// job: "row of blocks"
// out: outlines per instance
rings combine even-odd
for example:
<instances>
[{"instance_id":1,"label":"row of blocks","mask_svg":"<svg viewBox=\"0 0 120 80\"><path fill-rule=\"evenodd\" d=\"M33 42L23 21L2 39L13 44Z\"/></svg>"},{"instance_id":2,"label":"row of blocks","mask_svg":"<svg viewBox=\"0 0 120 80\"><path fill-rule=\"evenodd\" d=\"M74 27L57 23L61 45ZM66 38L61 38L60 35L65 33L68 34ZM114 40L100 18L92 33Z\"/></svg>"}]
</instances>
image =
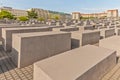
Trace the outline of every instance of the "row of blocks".
<instances>
[{"instance_id":1,"label":"row of blocks","mask_svg":"<svg viewBox=\"0 0 120 80\"><path fill-rule=\"evenodd\" d=\"M11 53L13 62L17 65L18 68L21 68L27 66L36 62L34 66L34 80L89 80L87 79L94 80L100 80L101 77L107 72L115 66L116 62L116 55L115 51L110 50L102 48L89 45L87 46L71 50L71 45L76 47L77 46L83 46L89 44L94 44L99 43L100 35L100 31L84 31L86 32L77 31L76 32L74 28L73 31L75 32L67 32L69 31L73 30L71 28L69 29L65 32L56 31L52 31L52 29L48 27L43 27L45 28L39 27L30 27L26 28L3 28L2 31L2 39L4 48L7 52L7 50L12 50L12 52ZM112 34L114 33L109 33L109 35ZM65 65L66 63L67 65L67 66ZM93 73L92 75L90 74ZM61 65L61 69L60 67ZM103 68L104 66L104 70Z\"/></svg>"},{"instance_id":2,"label":"row of blocks","mask_svg":"<svg viewBox=\"0 0 120 80\"><path fill-rule=\"evenodd\" d=\"M12 58L14 62L19 68L27 66L39 60L41 60L60 53L63 52L70 50L72 45L73 46L75 47L79 45L80 46L82 46L88 44L94 44L99 43L100 33L99 31L89 31L81 33L80 31L76 31L72 33L68 32L52 31L52 29L51 28L43 27L45 28L39 27L29 27L27 28L3 28L2 31L2 38L3 46L5 51L12 51L11 54L13 56ZM73 37L75 40L75 38L79 40L78 41L74 40L73 41ZM72 36L72 41L71 39ZM46 31L48 32L45 32ZM77 35L79 36L76 36Z\"/></svg>"},{"instance_id":3,"label":"row of blocks","mask_svg":"<svg viewBox=\"0 0 120 80\"><path fill-rule=\"evenodd\" d=\"M2 38L3 46L5 51L12 51L11 54L13 56L12 58L15 63L19 68L27 66L39 60L41 60L57 54L70 50L72 47L72 49L75 48L89 44L98 44L99 46L100 35L100 31L97 30L93 31L87 31L83 32L79 31L74 31L75 29L74 30L73 28L73 32L68 32L52 31L52 28L48 27L29 27L23 28L23 27L21 28L3 28L2 31ZM112 32L111 29L106 31L109 31L105 34L111 36L112 36L114 32L112 28ZM68 30L71 30L71 28L68 28ZM64 29L62 28L61 28L62 30ZM67 29L66 27L65 30Z\"/></svg>"},{"instance_id":4,"label":"row of blocks","mask_svg":"<svg viewBox=\"0 0 120 80\"><path fill-rule=\"evenodd\" d=\"M21 28L19 27L15 28L3 28L2 31L2 35L0 36L0 40L4 41L3 42L3 46L6 52L7 51L11 51L12 46L11 48L12 42L12 33L26 33L35 32L39 32L52 31L52 28L53 28L54 31L67 31L65 32L72 31L77 31L77 32L73 32L72 35L72 44L73 42L72 46L77 47L83 45L85 44L83 43L87 44L86 42L93 44L92 43L94 44L97 40L94 39L93 38L99 39L99 36L97 36L93 35L95 36L89 38L89 39L91 38L91 40L88 41L87 39L87 41L82 39L85 39L80 36L84 35L88 33L89 35L92 31L93 33L91 35L94 33L95 35L96 31L93 31L91 30L83 32L84 30L81 31L81 27L79 32L78 30L80 29L78 28L61 28L49 27L42 27L44 28L38 27L23 27ZM104 38L112 36L115 34L115 29L102 29L104 30L100 30L100 36L104 37ZM120 29L118 29L117 33L119 36L120 32ZM79 36L81 37L76 37ZM97 34L99 35L99 33ZM94 41L92 40L96 40Z\"/></svg>"}]
</instances>

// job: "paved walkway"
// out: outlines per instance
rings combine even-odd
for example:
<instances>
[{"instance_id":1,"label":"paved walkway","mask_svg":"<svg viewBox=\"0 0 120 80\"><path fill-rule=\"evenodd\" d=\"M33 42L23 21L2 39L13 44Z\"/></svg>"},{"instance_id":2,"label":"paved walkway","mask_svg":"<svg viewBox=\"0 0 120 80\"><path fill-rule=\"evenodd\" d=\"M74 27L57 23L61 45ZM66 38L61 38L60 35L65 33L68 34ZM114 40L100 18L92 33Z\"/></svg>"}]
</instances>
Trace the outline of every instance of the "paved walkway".
<instances>
[{"instance_id":1,"label":"paved walkway","mask_svg":"<svg viewBox=\"0 0 120 80\"><path fill-rule=\"evenodd\" d=\"M33 66L31 65L27 67L21 69L17 68L16 67L9 57L8 58L9 54L10 53L6 53L3 51L4 50L0 48L0 60L1 58L0 63L0 80L33 80Z\"/></svg>"},{"instance_id":2,"label":"paved walkway","mask_svg":"<svg viewBox=\"0 0 120 80\"><path fill-rule=\"evenodd\" d=\"M100 80L120 80L120 62L118 62L118 64L110 71Z\"/></svg>"}]
</instances>

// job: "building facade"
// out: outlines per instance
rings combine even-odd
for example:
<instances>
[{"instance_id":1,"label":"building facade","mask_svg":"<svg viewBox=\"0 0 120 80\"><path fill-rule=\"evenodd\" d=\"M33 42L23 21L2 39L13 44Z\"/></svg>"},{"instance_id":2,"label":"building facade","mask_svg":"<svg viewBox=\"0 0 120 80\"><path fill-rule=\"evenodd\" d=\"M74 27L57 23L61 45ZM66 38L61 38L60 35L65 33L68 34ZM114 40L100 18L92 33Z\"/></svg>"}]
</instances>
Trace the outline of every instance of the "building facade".
<instances>
[{"instance_id":1,"label":"building facade","mask_svg":"<svg viewBox=\"0 0 120 80\"><path fill-rule=\"evenodd\" d=\"M79 20L81 16L82 17L89 17L87 18L92 17L99 18L106 17L111 18L112 17L117 18L119 13L118 14L118 10L116 9L114 10L108 10L105 12L100 13L96 13L86 14L78 12L73 12L72 15L72 19L74 19Z\"/></svg>"},{"instance_id":2,"label":"building facade","mask_svg":"<svg viewBox=\"0 0 120 80\"><path fill-rule=\"evenodd\" d=\"M29 11L33 10L37 13L38 17L38 18L42 17L46 19L50 18L49 17L49 12L47 10L36 8L32 8L27 10Z\"/></svg>"},{"instance_id":3,"label":"building facade","mask_svg":"<svg viewBox=\"0 0 120 80\"><path fill-rule=\"evenodd\" d=\"M114 10L108 10L107 13L107 17L118 17L118 10L116 9Z\"/></svg>"},{"instance_id":4,"label":"building facade","mask_svg":"<svg viewBox=\"0 0 120 80\"><path fill-rule=\"evenodd\" d=\"M15 16L17 17L24 16L28 16L28 14L26 10L14 9L11 7L2 7L1 6L0 11L3 10L5 10L9 12Z\"/></svg>"},{"instance_id":5,"label":"building facade","mask_svg":"<svg viewBox=\"0 0 120 80\"><path fill-rule=\"evenodd\" d=\"M28 12L26 11L30 11L33 10L37 13L38 17L38 18L42 18L41 17L45 19L50 19L50 14L53 14L60 15L60 18L65 19L71 19L71 14L60 12L47 10L42 9L38 8L33 8L26 10L14 9L11 7L7 7L3 6L5 7L0 7L0 11L5 10L9 12L15 16L17 17L24 16L28 16Z\"/></svg>"},{"instance_id":6,"label":"building facade","mask_svg":"<svg viewBox=\"0 0 120 80\"><path fill-rule=\"evenodd\" d=\"M73 12L72 15L72 19L74 19L79 20L82 15L78 12Z\"/></svg>"}]
</instances>

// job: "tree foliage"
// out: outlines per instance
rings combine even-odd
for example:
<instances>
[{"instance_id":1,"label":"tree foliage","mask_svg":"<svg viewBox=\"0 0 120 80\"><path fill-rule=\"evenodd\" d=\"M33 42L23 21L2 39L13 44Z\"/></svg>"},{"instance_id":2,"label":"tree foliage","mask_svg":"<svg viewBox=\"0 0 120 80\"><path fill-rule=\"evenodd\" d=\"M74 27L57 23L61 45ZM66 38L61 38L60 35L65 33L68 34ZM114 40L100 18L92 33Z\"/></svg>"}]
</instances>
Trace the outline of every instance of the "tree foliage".
<instances>
[{"instance_id":1,"label":"tree foliage","mask_svg":"<svg viewBox=\"0 0 120 80\"><path fill-rule=\"evenodd\" d=\"M50 19L59 20L60 19L60 15L56 14L50 14Z\"/></svg>"},{"instance_id":2,"label":"tree foliage","mask_svg":"<svg viewBox=\"0 0 120 80\"><path fill-rule=\"evenodd\" d=\"M28 18L32 18L33 19L38 17L38 14L33 10L29 11L28 12Z\"/></svg>"},{"instance_id":3,"label":"tree foliage","mask_svg":"<svg viewBox=\"0 0 120 80\"><path fill-rule=\"evenodd\" d=\"M80 20L89 20L87 19L93 20L97 18L95 17L82 17L81 15Z\"/></svg>"},{"instance_id":4,"label":"tree foliage","mask_svg":"<svg viewBox=\"0 0 120 80\"><path fill-rule=\"evenodd\" d=\"M53 18L56 20L59 20L60 18L61 17L57 15Z\"/></svg>"},{"instance_id":5,"label":"tree foliage","mask_svg":"<svg viewBox=\"0 0 120 80\"><path fill-rule=\"evenodd\" d=\"M9 19L14 19L14 15L13 15L9 12L5 10L2 10L0 13L0 19L8 18Z\"/></svg>"},{"instance_id":6,"label":"tree foliage","mask_svg":"<svg viewBox=\"0 0 120 80\"><path fill-rule=\"evenodd\" d=\"M21 21L25 21L29 20L29 18L25 16L18 17L18 20Z\"/></svg>"},{"instance_id":7,"label":"tree foliage","mask_svg":"<svg viewBox=\"0 0 120 80\"><path fill-rule=\"evenodd\" d=\"M45 18L41 17L39 17L38 20L41 21L45 21Z\"/></svg>"}]
</instances>

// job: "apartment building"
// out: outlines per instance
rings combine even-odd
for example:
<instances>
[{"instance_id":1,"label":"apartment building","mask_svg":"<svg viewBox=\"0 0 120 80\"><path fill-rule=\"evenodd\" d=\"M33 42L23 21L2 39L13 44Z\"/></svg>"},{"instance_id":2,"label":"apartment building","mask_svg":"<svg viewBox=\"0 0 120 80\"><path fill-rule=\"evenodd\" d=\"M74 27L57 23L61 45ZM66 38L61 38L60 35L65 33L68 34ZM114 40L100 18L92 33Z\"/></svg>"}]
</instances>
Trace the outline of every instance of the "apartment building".
<instances>
[{"instance_id":1,"label":"apartment building","mask_svg":"<svg viewBox=\"0 0 120 80\"><path fill-rule=\"evenodd\" d=\"M76 19L79 20L82 15L81 16L80 12L73 12L72 15L72 19Z\"/></svg>"},{"instance_id":2,"label":"apartment building","mask_svg":"<svg viewBox=\"0 0 120 80\"><path fill-rule=\"evenodd\" d=\"M113 10L107 10L106 12L98 13L92 13L88 14L77 12L73 12L72 15L72 19L76 19L79 20L81 16L82 17L94 17L98 18L105 17L109 17L107 18L114 17L114 18L118 17L118 13L119 14L117 9Z\"/></svg>"},{"instance_id":3,"label":"apartment building","mask_svg":"<svg viewBox=\"0 0 120 80\"><path fill-rule=\"evenodd\" d=\"M116 9L114 10L108 10L107 13L107 17L118 17L118 10Z\"/></svg>"},{"instance_id":4,"label":"apartment building","mask_svg":"<svg viewBox=\"0 0 120 80\"><path fill-rule=\"evenodd\" d=\"M0 11L3 10L5 10L11 13L17 17L22 16L27 16L28 15L26 10L14 9L11 7L2 7L1 6Z\"/></svg>"},{"instance_id":5,"label":"apartment building","mask_svg":"<svg viewBox=\"0 0 120 80\"><path fill-rule=\"evenodd\" d=\"M60 12L47 10L42 9L38 8L32 8L27 10L13 9L12 7L8 7L4 6L2 7L0 7L0 11L3 10L5 10L9 12L15 16L17 17L24 16L28 16L28 12L26 11L30 11L33 10L37 13L38 17L39 19L39 17L43 17L45 19L49 19L50 18L50 14L55 14L60 15L62 19L67 19L65 18L70 19L71 19L71 15L67 13Z\"/></svg>"},{"instance_id":6,"label":"apartment building","mask_svg":"<svg viewBox=\"0 0 120 80\"><path fill-rule=\"evenodd\" d=\"M27 10L29 11L33 10L37 13L38 17L42 17L46 19L50 18L49 17L49 12L47 10L36 8L32 8Z\"/></svg>"}]
</instances>

